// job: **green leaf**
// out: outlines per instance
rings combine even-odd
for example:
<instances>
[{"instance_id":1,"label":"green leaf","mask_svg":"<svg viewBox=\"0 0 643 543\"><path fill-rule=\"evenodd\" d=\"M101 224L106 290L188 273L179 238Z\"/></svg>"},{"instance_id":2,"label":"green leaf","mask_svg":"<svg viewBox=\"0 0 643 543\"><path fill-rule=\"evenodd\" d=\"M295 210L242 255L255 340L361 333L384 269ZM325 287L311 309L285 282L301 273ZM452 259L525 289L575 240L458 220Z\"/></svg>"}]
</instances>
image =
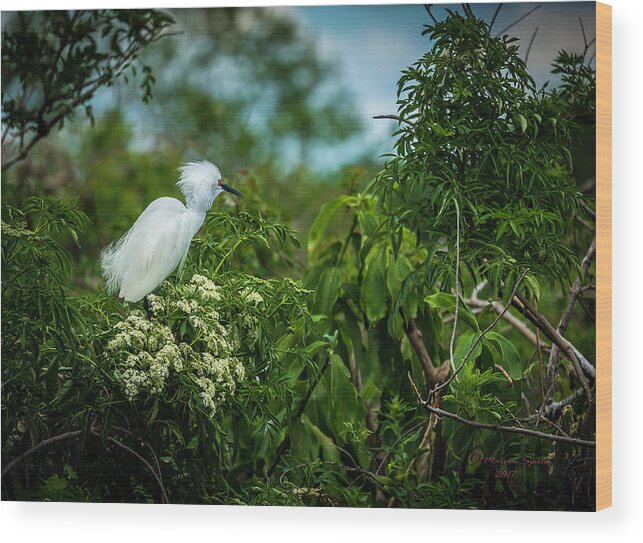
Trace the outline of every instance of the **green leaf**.
<instances>
[{"instance_id":1,"label":"green leaf","mask_svg":"<svg viewBox=\"0 0 643 543\"><path fill-rule=\"evenodd\" d=\"M393 297L398 293L405 278L412 272L413 268L408 258L402 255L397 258L397 260L393 261L388 268L387 275L387 283L389 292Z\"/></svg>"},{"instance_id":2,"label":"green leaf","mask_svg":"<svg viewBox=\"0 0 643 543\"><path fill-rule=\"evenodd\" d=\"M386 283L382 269L380 254L379 250L373 249L366 259L363 281L361 286L360 297L361 305L365 312L370 323L374 324L385 316L387 311L387 292Z\"/></svg>"},{"instance_id":3,"label":"green leaf","mask_svg":"<svg viewBox=\"0 0 643 543\"><path fill-rule=\"evenodd\" d=\"M310 431L318 441L321 448L324 461L329 462L339 463L340 461L339 451L333 440L319 429L319 427L312 423L305 414L302 417L302 423L306 429Z\"/></svg>"},{"instance_id":4,"label":"green leaf","mask_svg":"<svg viewBox=\"0 0 643 543\"><path fill-rule=\"evenodd\" d=\"M365 417L365 409L360 397L351 380L350 374L340 356L332 354L329 367L324 376L324 381L330 402L325 416L328 425L340 445L345 442L346 427L345 423L353 423Z\"/></svg>"},{"instance_id":5,"label":"green leaf","mask_svg":"<svg viewBox=\"0 0 643 543\"><path fill-rule=\"evenodd\" d=\"M309 254L314 253L320 246L324 242L329 238L328 231L330 224L338 222L340 212L348 206L354 206L356 201L355 197L346 196L342 196L327 203L322 206L318 215L311 227L308 238L308 250Z\"/></svg>"},{"instance_id":6,"label":"green leaf","mask_svg":"<svg viewBox=\"0 0 643 543\"><path fill-rule=\"evenodd\" d=\"M512 379L516 380L521 378L523 373L522 363L519 354L514 345L499 333L491 331L486 335L485 340L493 342L499 347L502 353L502 364Z\"/></svg>"},{"instance_id":7,"label":"green leaf","mask_svg":"<svg viewBox=\"0 0 643 543\"><path fill-rule=\"evenodd\" d=\"M461 364L464 358L477 340L478 334L468 329L457 338L454 348L454 361L456 368ZM482 342L478 342L467 360L469 362L475 361L477 357L481 355L482 351Z\"/></svg>"},{"instance_id":8,"label":"green leaf","mask_svg":"<svg viewBox=\"0 0 643 543\"><path fill-rule=\"evenodd\" d=\"M439 309L446 309L455 315L455 295L441 292L425 297L424 301L431 307ZM473 329L479 331L480 329L476 317L461 298L458 307L458 317Z\"/></svg>"},{"instance_id":9,"label":"green leaf","mask_svg":"<svg viewBox=\"0 0 643 543\"><path fill-rule=\"evenodd\" d=\"M320 277L319 283L315 292L313 306L313 313L324 315L331 315L333 307L338 298L341 281L339 269L335 267L324 269Z\"/></svg>"},{"instance_id":10,"label":"green leaf","mask_svg":"<svg viewBox=\"0 0 643 543\"><path fill-rule=\"evenodd\" d=\"M530 274L527 274L524 279L525 284L531 292L536 299L536 300L540 300L542 296L542 292L540 284L536 278Z\"/></svg>"}]
</instances>

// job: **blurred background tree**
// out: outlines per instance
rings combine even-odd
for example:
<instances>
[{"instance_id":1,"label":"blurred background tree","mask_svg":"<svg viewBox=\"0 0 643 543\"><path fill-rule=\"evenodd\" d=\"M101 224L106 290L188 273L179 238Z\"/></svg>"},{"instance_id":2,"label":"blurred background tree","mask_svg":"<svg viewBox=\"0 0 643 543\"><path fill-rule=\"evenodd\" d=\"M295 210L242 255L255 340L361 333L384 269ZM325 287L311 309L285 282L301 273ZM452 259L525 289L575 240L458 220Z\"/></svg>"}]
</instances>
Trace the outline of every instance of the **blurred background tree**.
<instances>
[{"instance_id":1,"label":"blurred background tree","mask_svg":"<svg viewBox=\"0 0 643 543\"><path fill-rule=\"evenodd\" d=\"M172 10L164 17L175 22L165 38L135 55L138 66L126 66L130 71L103 91L96 89L94 104L86 104L93 126L76 123L54 137L47 138L27 162L2 177L3 195L9 201L18 202L32 194L55 194L80 197L80 205L92 219L94 225L85 238L82 251L71 248L82 261L80 276L89 288L96 286L97 270L95 263L100 247L119 237L151 200L162 195L179 195L174 185L178 166L183 160L210 158L250 196L242 205L249 209L261 208L277 220L286 218L304 236L318 209L319 198L328 199L341 192L342 179L356 180L354 173L345 177L340 168L331 164L321 174L309 165L312 150L324 145L338 145L362 130L350 97L335 83L336 67L319 56L313 39L303 33L295 19L283 10L268 8L232 8L208 10ZM52 15L52 22L82 18L71 13ZM46 34L50 28L33 19L33 32ZM11 86L3 85L3 99L11 107ZM149 104L136 103L141 83ZM365 160L367 171L375 171L376 160ZM24 17L16 14L9 23L18 24ZM92 50L92 40L102 41L89 35L86 48ZM131 77L142 76L144 81L135 85ZM34 71L46 73L40 65L31 67ZM289 206L275 205L287 198ZM150 101L152 83L158 80ZM16 27L17 36L27 35Z\"/></svg>"}]
</instances>

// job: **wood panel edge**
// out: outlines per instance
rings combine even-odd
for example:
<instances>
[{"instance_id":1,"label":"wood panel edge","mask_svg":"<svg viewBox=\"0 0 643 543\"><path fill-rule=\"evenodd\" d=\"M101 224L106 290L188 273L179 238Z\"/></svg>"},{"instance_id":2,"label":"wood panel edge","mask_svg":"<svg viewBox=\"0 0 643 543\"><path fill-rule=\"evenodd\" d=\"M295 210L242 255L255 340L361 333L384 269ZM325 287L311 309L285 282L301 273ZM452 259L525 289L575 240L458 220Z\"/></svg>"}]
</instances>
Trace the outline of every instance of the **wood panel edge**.
<instances>
[{"instance_id":1,"label":"wood panel edge","mask_svg":"<svg viewBox=\"0 0 643 543\"><path fill-rule=\"evenodd\" d=\"M596 102L596 200L597 222L597 292L596 313L597 317L596 338L596 363L597 367L596 392L596 511L612 506L612 6L596 2L596 69L597 73Z\"/></svg>"}]
</instances>

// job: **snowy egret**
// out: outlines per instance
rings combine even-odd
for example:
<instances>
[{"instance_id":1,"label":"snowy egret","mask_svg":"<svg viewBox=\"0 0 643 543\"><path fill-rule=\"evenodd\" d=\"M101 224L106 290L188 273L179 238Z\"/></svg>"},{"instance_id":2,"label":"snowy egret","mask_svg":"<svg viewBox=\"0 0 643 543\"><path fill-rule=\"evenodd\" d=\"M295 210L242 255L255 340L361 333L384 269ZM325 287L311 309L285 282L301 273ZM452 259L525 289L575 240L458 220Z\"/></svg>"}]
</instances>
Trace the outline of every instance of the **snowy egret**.
<instances>
[{"instance_id":1,"label":"snowy egret","mask_svg":"<svg viewBox=\"0 0 643 543\"><path fill-rule=\"evenodd\" d=\"M174 198L161 197L149 204L130 229L122 238L105 248L101 253L100 262L108 293L118 293L119 297L129 302L136 302L151 292L178 267L180 272L184 264L192 238L200 228L216 197L224 191L243 197L240 192L223 183L221 174L217 166L207 161L185 163L179 168L180 176L177 184L186 199L186 205Z\"/></svg>"}]
</instances>

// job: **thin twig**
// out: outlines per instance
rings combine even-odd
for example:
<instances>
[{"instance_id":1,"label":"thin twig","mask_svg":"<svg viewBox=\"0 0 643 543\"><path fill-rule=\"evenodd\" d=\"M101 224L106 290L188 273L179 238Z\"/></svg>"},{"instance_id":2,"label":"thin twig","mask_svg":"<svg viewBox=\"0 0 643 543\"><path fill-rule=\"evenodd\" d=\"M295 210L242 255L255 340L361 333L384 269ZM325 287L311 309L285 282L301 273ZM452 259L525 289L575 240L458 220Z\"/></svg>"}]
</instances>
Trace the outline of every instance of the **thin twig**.
<instances>
[{"instance_id":1,"label":"thin twig","mask_svg":"<svg viewBox=\"0 0 643 543\"><path fill-rule=\"evenodd\" d=\"M375 475L379 475L384 465L396 446L403 438L412 433L424 425L424 420L404 432L399 436L391 446L384 456L377 469L375 472Z\"/></svg>"},{"instance_id":2,"label":"thin twig","mask_svg":"<svg viewBox=\"0 0 643 543\"><path fill-rule=\"evenodd\" d=\"M539 30L539 27L537 26L534 31L531 38L528 46L526 52L524 60L525 64L527 64L530 52L534 42L537 34Z\"/></svg>"},{"instance_id":3,"label":"thin twig","mask_svg":"<svg viewBox=\"0 0 643 543\"><path fill-rule=\"evenodd\" d=\"M466 301L468 304L476 308L483 308L491 305L492 309L498 314L502 314L503 319L512 326L535 346L540 348L545 352L549 352L550 346L540 343L535 333L529 328L527 324L518 318L509 311L505 311L505 307L500 301L483 300L478 297L477 294L487 282L483 282L475 288L470 297Z\"/></svg>"},{"instance_id":4,"label":"thin twig","mask_svg":"<svg viewBox=\"0 0 643 543\"><path fill-rule=\"evenodd\" d=\"M494 367L503 374L503 375L508 382L511 387L513 387L513 380L506 370L502 365L498 364L494 364Z\"/></svg>"},{"instance_id":5,"label":"thin twig","mask_svg":"<svg viewBox=\"0 0 643 543\"><path fill-rule=\"evenodd\" d=\"M427 12L435 24L438 22L434 16L431 11L432 4L424 4L424 7Z\"/></svg>"},{"instance_id":6,"label":"thin twig","mask_svg":"<svg viewBox=\"0 0 643 543\"><path fill-rule=\"evenodd\" d=\"M595 220L596 218L596 211L589 206L585 201L581 200L580 199L580 204Z\"/></svg>"},{"instance_id":7,"label":"thin twig","mask_svg":"<svg viewBox=\"0 0 643 543\"><path fill-rule=\"evenodd\" d=\"M558 326L557 331L561 336L565 334L568 325L576 302L581 293L582 287L582 280L587 274L593 258L596 252L596 239L594 238L582 262L580 271L570 289L568 302L567 306L562 315ZM560 348L554 343L551 351L547 371L545 404L553 400L555 376L557 370L560 354Z\"/></svg>"},{"instance_id":8,"label":"thin twig","mask_svg":"<svg viewBox=\"0 0 643 543\"><path fill-rule=\"evenodd\" d=\"M153 476L159 486L161 493L161 499L163 503L169 503L169 499L161 479L152 466L147 460L138 453L118 440L110 436L107 436L107 440L113 443L131 454L141 461L148 469ZM95 429L91 429L91 433L101 438L101 434Z\"/></svg>"},{"instance_id":9,"label":"thin twig","mask_svg":"<svg viewBox=\"0 0 643 543\"><path fill-rule=\"evenodd\" d=\"M450 361L452 370L455 374L456 370L454 358L454 347L457 324L458 324L459 308L459 275L460 253L460 211L458 203L454 197L454 201L456 212L456 256L455 279L455 303L454 320L449 349Z\"/></svg>"},{"instance_id":10,"label":"thin twig","mask_svg":"<svg viewBox=\"0 0 643 543\"><path fill-rule=\"evenodd\" d=\"M128 436L135 440L137 440L148 448L155 462L159 478L162 484L163 483L162 472L159 460L157 455L153 448L149 443L142 439L133 432L122 427L113 425L109 428L115 431L123 433Z\"/></svg>"},{"instance_id":11,"label":"thin twig","mask_svg":"<svg viewBox=\"0 0 643 543\"><path fill-rule=\"evenodd\" d=\"M80 436L82 433L81 429L61 434L44 440L35 445L8 463L2 470L1 475L3 477L17 465L22 461L35 453L39 450L55 443Z\"/></svg>"},{"instance_id":12,"label":"thin twig","mask_svg":"<svg viewBox=\"0 0 643 543\"><path fill-rule=\"evenodd\" d=\"M504 4L505 3L499 3L495 11L490 24L489 27L489 32L491 32L497 17L500 11Z\"/></svg>"},{"instance_id":13,"label":"thin twig","mask_svg":"<svg viewBox=\"0 0 643 543\"><path fill-rule=\"evenodd\" d=\"M539 4L533 8L510 24L502 30L496 34L496 37L502 35L517 24L526 18L543 5Z\"/></svg>"},{"instance_id":14,"label":"thin twig","mask_svg":"<svg viewBox=\"0 0 643 543\"><path fill-rule=\"evenodd\" d=\"M553 421L542 415L538 413L530 416L524 419L520 419L521 422L533 423L535 421L537 425L539 421L545 422L554 428L558 431L564 436L571 437L568 433L563 430L560 426Z\"/></svg>"},{"instance_id":15,"label":"thin twig","mask_svg":"<svg viewBox=\"0 0 643 543\"><path fill-rule=\"evenodd\" d=\"M582 19L579 15L579 21L582 33L584 45L584 50L582 56L584 60L589 49L595 41L596 39L595 37L590 40L588 43L587 38L587 37Z\"/></svg>"},{"instance_id":16,"label":"thin twig","mask_svg":"<svg viewBox=\"0 0 643 543\"><path fill-rule=\"evenodd\" d=\"M454 413L433 406L429 403L424 403L422 407L439 416L450 418L455 421L468 426L479 429L484 429L504 433L510 433L524 435L575 445L596 448L596 442L565 436L557 435L522 427L495 425L468 420Z\"/></svg>"},{"instance_id":17,"label":"thin twig","mask_svg":"<svg viewBox=\"0 0 643 543\"><path fill-rule=\"evenodd\" d=\"M588 45L586 35L582 19L579 15L578 19L579 19L580 26L582 33L585 50L586 52Z\"/></svg>"},{"instance_id":18,"label":"thin twig","mask_svg":"<svg viewBox=\"0 0 643 543\"><path fill-rule=\"evenodd\" d=\"M396 115L389 114L391 115L379 115L373 116L373 119L387 119L396 120L401 123L404 123L413 127L414 123L406 119L403 119Z\"/></svg>"},{"instance_id":19,"label":"thin twig","mask_svg":"<svg viewBox=\"0 0 643 543\"><path fill-rule=\"evenodd\" d=\"M445 382L432 389L429 397L429 401L438 392L440 391L450 384L464 366L468 359L482 339L493 329L508 309L509 306L506 306L503 312L496 317L493 322L482 331L470 348L463 359L460 365ZM514 286L511 296L511 298L515 297L518 289L522 281L530 269L526 268Z\"/></svg>"},{"instance_id":20,"label":"thin twig","mask_svg":"<svg viewBox=\"0 0 643 543\"><path fill-rule=\"evenodd\" d=\"M468 3L461 3L462 7L465 14L469 19L475 19L475 15L473 12L471 5Z\"/></svg>"},{"instance_id":21,"label":"thin twig","mask_svg":"<svg viewBox=\"0 0 643 543\"><path fill-rule=\"evenodd\" d=\"M314 390L321 379L330 362L330 355L326 357L326 358L316 378L309 387L297 410L290 420L289 427L301 417ZM268 471L269 476L273 474L282 456L290 444L290 432L284 439L277 451L275 458Z\"/></svg>"}]
</instances>

